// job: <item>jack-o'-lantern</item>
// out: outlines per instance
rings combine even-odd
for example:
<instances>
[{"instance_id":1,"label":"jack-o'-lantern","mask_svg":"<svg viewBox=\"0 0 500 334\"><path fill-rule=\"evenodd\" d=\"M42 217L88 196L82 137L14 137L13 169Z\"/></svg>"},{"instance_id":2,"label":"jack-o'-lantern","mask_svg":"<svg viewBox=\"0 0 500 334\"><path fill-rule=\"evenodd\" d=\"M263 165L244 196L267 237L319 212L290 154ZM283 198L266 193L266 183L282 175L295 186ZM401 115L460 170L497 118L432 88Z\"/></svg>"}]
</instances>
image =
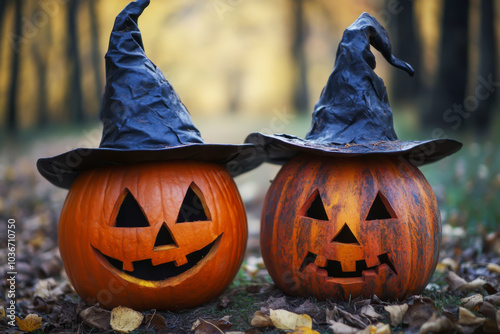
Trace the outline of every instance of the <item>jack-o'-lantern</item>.
<instances>
[{"instance_id":1,"label":"jack-o'-lantern","mask_svg":"<svg viewBox=\"0 0 500 334\"><path fill-rule=\"evenodd\" d=\"M140 0L131 3L117 16L110 40L106 61L107 82L101 110L103 133L99 148L79 148L51 158L39 159L37 165L41 174L55 185L70 189L60 216L59 247L66 272L77 293L88 303L98 302L108 308L121 305L139 309L177 309L197 306L219 295L230 283L241 265L245 249L247 236L246 216L243 204L232 177L260 165L259 148L254 145L205 144L185 107L161 72L145 55L137 20L150 1Z\"/></svg>"},{"instance_id":2,"label":"jack-o'-lantern","mask_svg":"<svg viewBox=\"0 0 500 334\"><path fill-rule=\"evenodd\" d=\"M346 300L350 297L362 295L368 297L374 294L383 299L401 299L411 294L420 292L430 279L437 262L441 227L435 197L425 178L415 166L408 164L401 165L395 157L355 157L347 159L324 157L298 156L285 164L274 180L268 192L262 219L261 243L265 262L271 276L279 287L289 294L312 295L321 298L328 296Z\"/></svg>"},{"instance_id":3,"label":"jack-o'-lantern","mask_svg":"<svg viewBox=\"0 0 500 334\"><path fill-rule=\"evenodd\" d=\"M239 268L245 250L247 231L244 206L232 178L224 167L213 163L192 161L145 163L137 165L104 167L83 172L72 185L62 211L59 223L59 248L69 278L79 295L90 300L94 299L107 307L127 305L137 309L161 308L166 309L196 306L213 298L221 293L232 280ZM114 291L109 292L111 281Z\"/></svg>"},{"instance_id":4,"label":"jack-o'-lantern","mask_svg":"<svg viewBox=\"0 0 500 334\"><path fill-rule=\"evenodd\" d=\"M387 31L372 17L364 12L345 32L337 52L336 65L315 108L311 128L305 139L285 134L268 135L259 133L250 134L245 141L258 144L267 152L267 161L284 165L270 186L263 209L261 231L261 248L265 264L276 285L289 294L346 300L360 296L368 297L375 295L383 299L399 299L421 292L431 278L437 262L441 233L440 217L435 197L430 186L417 166L437 160L460 149L461 143L450 139L440 139L424 141L399 141L393 129L392 114L383 82L374 72L375 64L370 44L377 48L391 64L413 74L411 66L392 56Z\"/></svg>"}]
</instances>

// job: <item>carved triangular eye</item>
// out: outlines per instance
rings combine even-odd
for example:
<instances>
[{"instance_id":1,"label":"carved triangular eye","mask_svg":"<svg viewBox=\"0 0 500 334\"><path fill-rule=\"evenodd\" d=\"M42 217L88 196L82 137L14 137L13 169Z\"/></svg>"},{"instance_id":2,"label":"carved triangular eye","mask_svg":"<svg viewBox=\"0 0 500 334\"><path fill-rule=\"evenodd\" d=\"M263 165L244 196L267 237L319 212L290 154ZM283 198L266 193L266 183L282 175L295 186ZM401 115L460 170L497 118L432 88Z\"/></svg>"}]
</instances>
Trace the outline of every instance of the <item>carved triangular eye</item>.
<instances>
[{"instance_id":1,"label":"carved triangular eye","mask_svg":"<svg viewBox=\"0 0 500 334\"><path fill-rule=\"evenodd\" d=\"M163 224L158 233L154 246L155 248L163 246L171 246L178 247L178 246L168 228L165 223Z\"/></svg>"},{"instance_id":2,"label":"carved triangular eye","mask_svg":"<svg viewBox=\"0 0 500 334\"><path fill-rule=\"evenodd\" d=\"M386 219L397 218L394 211L388 201L382 193L378 191L378 193L370 208L369 212L366 219L367 221L374 220L381 220Z\"/></svg>"},{"instance_id":3,"label":"carved triangular eye","mask_svg":"<svg viewBox=\"0 0 500 334\"><path fill-rule=\"evenodd\" d=\"M211 220L211 216L203 196L200 189L193 183L192 183L189 188L182 203L177 219L177 223L191 222L200 221L207 221Z\"/></svg>"},{"instance_id":4,"label":"carved triangular eye","mask_svg":"<svg viewBox=\"0 0 500 334\"><path fill-rule=\"evenodd\" d=\"M132 195L128 189L126 189L126 194L120 206L120 208L115 221L115 227L123 228L127 228L148 227L149 223L142 210L136 200Z\"/></svg>"},{"instance_id":5,"label":"carved triangular eye","mask_svg":"<svg viewBox=\"0 0 500 334\"><path fill-rule=\"evenodd\" d=\"M317 189L309 198L304 205L300 211L300 215L310 218L320 220L329 220L328 216L326 212L320 195Z\"/></svg>"},{"instance_id":6,"label":"carved triangular eye","mask_svg":"<svg viewBox=\"0 0 500 334\"><path fill-rule=\"evenodd\" d=\"M340 231L334 238L331 242L336 242L350 244L355 244L360 245L360 244L357 239L354 235L351 230L346 223L344 225Z\"/></svg>"}]
</instances>

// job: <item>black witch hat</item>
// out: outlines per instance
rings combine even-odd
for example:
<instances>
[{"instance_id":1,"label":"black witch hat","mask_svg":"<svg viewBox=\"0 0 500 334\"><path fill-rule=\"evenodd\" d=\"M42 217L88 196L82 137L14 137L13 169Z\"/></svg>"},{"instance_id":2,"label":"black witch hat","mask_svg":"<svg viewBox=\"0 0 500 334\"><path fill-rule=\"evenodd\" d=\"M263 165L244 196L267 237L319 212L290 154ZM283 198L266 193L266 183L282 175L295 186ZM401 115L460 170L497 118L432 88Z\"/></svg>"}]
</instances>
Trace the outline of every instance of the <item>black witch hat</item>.
<instances>
[{"instance_id":1,"label":"black witch hat","mask_svg":"<svg viewBox=\"0 0 500 334\"><path fill-rule=\"evenodd\" d=\"M144 162L176 160L190 160L209 161L224 164L233 176L240 174L258 166L262 161L259 147L252 144L235 145L225 144L205 144L198 130L194 125L188 111L161 72L145 54L140 31L137 24L138 18L149 4L149 0L138 0L128 4L116 18L106 56L106 87L101 107L100 115L103 126L103 133L99 148L79 148L54 157L38 159L37 165L39 172L54 185L68 189L82 170L111 165L120 165Z\"/></svg>"},{"instance_id":2,"label":"black witch hat","mask_svg":"<svg viewBox=\"0 0 500 334\"><path fill-rule=\"evenodd\" d=\"M282 164L300 152L326 156L346 157L351 156L375 154L402 156L417 166L436 161L459 150L462 145L459 141L448 139L437 139L422 141L399 141L393 127L392 113L383 81L375 73L375 58L370 49L370 44L378 50L390 64L407 72L412 76L414 72L411 66L393 56L388 33L375 18L364 12L345 32L337 50L335 67L314 109L311 128L304 139L286 134L267 135L260 133L251 133L244 142L260 144L266 152L268 162Z\"/></svg>"}]
</instances>

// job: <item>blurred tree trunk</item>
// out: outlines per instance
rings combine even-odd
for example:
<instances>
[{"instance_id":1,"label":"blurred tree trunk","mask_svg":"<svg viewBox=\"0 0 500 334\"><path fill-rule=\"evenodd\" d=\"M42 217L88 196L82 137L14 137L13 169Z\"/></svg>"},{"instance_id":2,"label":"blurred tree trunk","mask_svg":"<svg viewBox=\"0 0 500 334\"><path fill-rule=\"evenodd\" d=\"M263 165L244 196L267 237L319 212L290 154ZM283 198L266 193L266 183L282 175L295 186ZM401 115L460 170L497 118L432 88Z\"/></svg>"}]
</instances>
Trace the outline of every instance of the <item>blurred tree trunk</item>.
<instances>
[{"instance_id":1,"label":"blurred tree trunk","mask_svg":"<svg viewBox=\"0 0 500 334\"><path fill-rule=\"evenodd\" d=\"M468 38L469 16L469 0L445 0L444 4L441 34L440 50L438 68L430 106L424 118L427 127L432 131L429 126L435 127L442 126L444 121L449 121L453 129L456 130L462 127L462 120L459 119L455 120L450 117L460 117L447 111L454 108L454 105L463 105L466 93L468 66L469 61L468 56Z\"/></svg>"},{"instance_id":2,"label":"blurred tree trunk","mask_svg":"<svg viewBox=\"0 0 500 334\"><path fill-rule=\"evenodd\" d=\"M48 50L47 46L52 44L52 38L51 33L50 20L48 20L46 25L40 27L39 37L37 39L32 45L32 51L36 72L36 79L38 82L37 90L38 94L38 100L37 123L38 127L42 128L47 126L49 122L48 90L47 87L47 74ZM36 10L43 10L39 2Z\"/></svg>"},{"instance_id":3,"label":"blurred tree trunk","mask_svg":"<svg viewBox=\"0 0 500 334\"><path fill-rule=\"evenodd\" d=\"M48 122L48 117L47 80L46 82L47 74L47 67L46 58L43 54L44 51L39 48L41 47L37 45L33 47L34 62L35 64L38 84L37 88L38 94L38 112L37 123L38 127L42 128L47 126Z\"/></svg>"},{"instance_id":4,"label":"blurred tree trunk","mask_svg":"<svg viewBox=\"0 0 500 334\"><path fill-rule=\"evenodd\" d=\"M302 0L292 0L292 25L291 23L292 31L292 57L294 62L295 68L298 72L295 78L293 91L294 95L293 97L294 109L299 113L308 113L309 105L309 100L307 82L307 66L305 50L305 25L303 5L304 1Z\"/></svg>"},{"instance_id":5,"label":"blurred tree trunk","mask_svg":"<svg viewBox=\"0 0 500 334\"><path fill-rule=\"evenodd\" d=\"M242 76L241 71L232 66L228 69L227 78L227 82L228 100L229 98L228 104L229 112L235 114L240 109L240 105L242 89Z\"/></svg>"},{"instance_id":6,"label":"blurred tree trunk","mask_svg":"<svg viewBox=\"0 0 500 334\"><path fill-rule=\"evenodd\" d=\"M79 123L85 120L85 116L83 108L83 101L81 79L81 67L78 42L78 22L77 20L78 16L79 0L70 0L67 6L68 14L67 12L68 26L68 41L67 58L69 70L69 83L68 87L69 91L68 98L69 96L69 107L73 112L73 119L75 123Z\"/></svg>"},{"instance_id":7,"label":"blurred tree trunk","mask_svg":"<svg viewBox=\"0 0 500 334\"><path fill-rule=\"evenodd\" d=\"M494 1L490 0L481 0L480 9L479 49L479 63L478 80L476 87L478 91L474 92L479 102L477 111L474 114L474 126L476 134L483 136L487 134L495 103L498 96L498 88L485 87L484 81L489 82L497 82L497 63L498 57L495 33L494 15L495 15Z\"/></svg>"},{"instance_id":8,"label":"blurred tree trunk","mask_svg":"<svg viewBox=\"0 0 500 334\"><path fill-rule=\"evenodd\" d=\"M8 0L1 0L0 3L0 36L3 36L3 27L5 19L5 14Z\"/></svg>"},{"instance_id":9,"label":"blurred tree trunk","mask_svg":"<svg viewBox=\"0 0 500 334\"><path fill-rule=\"evenodd\" d=\"M392 17L394 21L390 23L391 31L391 35L396 36L393 39L393 55L408 63L415 69L416 73L415 77L411 78L404 72L397 69L392 69L392 82L391 84L393 100L396 104L416 104L421 86L421 75L422 51L420 37L416 29L416 22L414 8L414 1L410 0L400 0L399 8L402 10ZM394 0L388 0L386 2L388 7Z\"/></svg>"},{"instance_id":10,"label":"blurred tree trunk","mask_svg":"<svg viewBox=\"0 0 500 334\"><path fill-rule=\"evenodd\" d=\"M103 74L104 69L102 61L102 56L99 44L99 25L97 20L98 16L96 9L98 5L99 1L97 0L88 0L89 9L90 25L91 31L92 53L92 64L94 71L94 79L96 92L96 96L98 104L102 97L103 93Z\"/></svg>"},{"instance_id":11,"label":"blurred tree trunk","mask_svg":"<svg viewBox=\"0 0 500 334\"><path fill-rule=\"evenodd\" d=\"M14 25L14 36L11 36L10 40L11 42L12 56L11 77L10 75L9 89L7 113L7 129L9 133L16 134L18 129L18 122L16 112L18 107L17 103L18 87L20 64L21 56L20 58L22 40L22 10L23 0L16 0L15 2Z\"/></svg>"}]
</instances>

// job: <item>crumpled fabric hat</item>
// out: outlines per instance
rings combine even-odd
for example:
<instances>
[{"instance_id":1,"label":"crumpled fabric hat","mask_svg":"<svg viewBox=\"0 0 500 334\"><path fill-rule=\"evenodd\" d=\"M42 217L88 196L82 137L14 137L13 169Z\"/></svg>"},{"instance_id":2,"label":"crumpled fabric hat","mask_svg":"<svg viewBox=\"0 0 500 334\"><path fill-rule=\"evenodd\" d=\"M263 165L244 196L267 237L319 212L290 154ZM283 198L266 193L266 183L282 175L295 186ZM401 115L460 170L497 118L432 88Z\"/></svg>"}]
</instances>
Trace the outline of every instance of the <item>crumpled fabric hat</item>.
<instances>
[{"instance_id":1,"label":"crumpled fabric hat","mask_svg":"<svg viewBox=\"0 0 500 334\"><path fill-rule=\"evenodd\" d=\"M111 34L108 51L106 55L106 87L101 106L100 117L103 124L102 138L98 148L78 148L54 157L38 159L37 164L38 171L49 181L59 187L68 188L83 170L110 165L123 165L144 162L178 160L194 160L215 162L225 165L230 173L235 176L254 168L263 163L263 156L260 148L252 144L233 145L229 144L205 144L188 111L162 73L145 54L140 31L137 24L139 16L149 4L149 0L138 0L128 4L117 17Z\"/></svg>"},{"instance_id":2,"label":"crumpled fabric hat","mask_svg":"<svg viewBox=\"0 0 500 334\"><path fill-rule=\"evenodd\" d=\"M347 157L361 155L400 155L417 166L436 161L459 150L463 144L453 139L436 139L421 141L399 141L393 127L393 118L384 83L373 71L376 65L374 56L370 50L370 44L378 50L390 64L413 75L413 68L408 64L398 59L392 55L388 33L375 18L364 12L344 33L336 54L335 68L329 78L314 109L311 128L304 139L289 134L273 134L251 133L244 142L261 145L266 153L266 160L272 163L283 164L298 153L307 153L325 156Z\"/></svg>"}]
</instances>

